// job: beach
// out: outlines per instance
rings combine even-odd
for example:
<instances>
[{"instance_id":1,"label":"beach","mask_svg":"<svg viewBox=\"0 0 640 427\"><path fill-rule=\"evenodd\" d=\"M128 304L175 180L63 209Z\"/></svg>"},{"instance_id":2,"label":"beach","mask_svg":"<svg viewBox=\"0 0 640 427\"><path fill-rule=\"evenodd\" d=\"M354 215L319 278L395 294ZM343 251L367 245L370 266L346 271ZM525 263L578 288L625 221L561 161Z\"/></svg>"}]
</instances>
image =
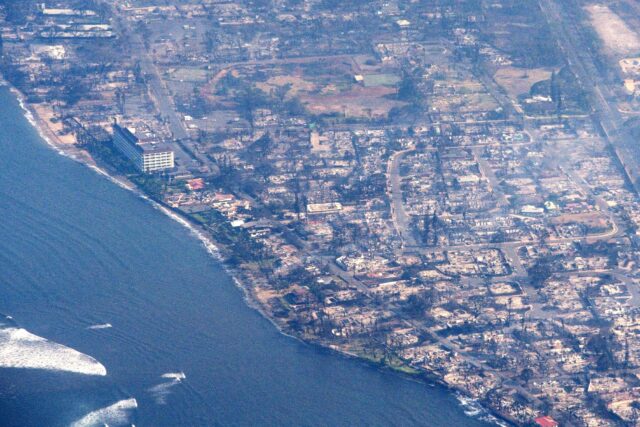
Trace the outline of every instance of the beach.
<instances>
[{"instance_id":1,"label":"beach","mask_svg":"<svg viewBox=\"0 0 640 427\"><path fill-rule=\"evenodd\" d=\"M2 310L15 317L24 329L92 356L106 367L109 375L90 386L95 393L94 403L70 410L69 422L121 400L136 398L136 416L139 425L173 425L202 419L300 425L301 420L322 415L334 425L366 419L372 424L393 416L415 425L421 422L404 418L410 414L435 419L438 426L443 405L470 425L483 424L465 416L455 397L443 388L410 381L401 376L306 345L283 335L246 303L248 297L235 289L239 284L219 262L215 244L198 229L170 210L147 200L138 192L123 192L104 179L60 156L57 160L28 138L29 128L17 127L24 135L10 138L23 143L19 146L8 146L11 156L34 164L5 167L5 187L14 188L14 176L28 171L38 177L35 184L23 183L19 201L7 205L8 227L2 236L5 242L16 242L11 233L21 231L32 261L26 262L16 248L3 248L15 254L13 261L1 260L6 282L11 283ZM182 370L187 378L167 389L166 404L158 406L157 385L174 381L161 375ZM49 278L33 282L22 277L23 264ZM42 253L35 249L43 232L51 243ZM195 402L207 396L204 401L214 402L215 413ZM40 217L55 219L65 218L62 226L40 221ZM78 162L77 152L61 152ZM57 265L65 270L51 276ZM134 374L131 367L147 367ZM15 208L27 204L26 212ZM66 379L63 383L74 384L76 380ZM111 327L90 328L108 323ZM94 172L102 170L89 163ZM116 180L122 188L133 189Z\"/></svg>"}]
</instances>

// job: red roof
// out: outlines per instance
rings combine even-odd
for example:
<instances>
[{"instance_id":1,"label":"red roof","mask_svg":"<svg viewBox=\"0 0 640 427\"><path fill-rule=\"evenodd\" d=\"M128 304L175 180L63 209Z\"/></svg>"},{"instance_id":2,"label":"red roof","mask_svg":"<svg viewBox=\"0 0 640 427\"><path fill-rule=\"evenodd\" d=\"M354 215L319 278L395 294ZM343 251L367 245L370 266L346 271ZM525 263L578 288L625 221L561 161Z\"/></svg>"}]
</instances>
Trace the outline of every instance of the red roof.
<instances>
[{"instance_id":1,"label":"red roof","mask_svg":"<svg viewBox=\"0 0 640 427\"><path fill-rule=\"evenodd\" d=\"M543 416L536 418L534 421L541 427L558 427L559 423L557 422L552 418L548 416Z\"/></svg>"},{"instance_id":2,"label":"red roof","mask_svg":"<svg viewBox=\"0 0 640 427\"><path fill-rule=\"evenodd\" d=\"M192 190L199 190L204 188L205 184L203 179L201 178L195 178L197 179L192 179L188 181L188 187Z\"/></svg>"}]
</instances>

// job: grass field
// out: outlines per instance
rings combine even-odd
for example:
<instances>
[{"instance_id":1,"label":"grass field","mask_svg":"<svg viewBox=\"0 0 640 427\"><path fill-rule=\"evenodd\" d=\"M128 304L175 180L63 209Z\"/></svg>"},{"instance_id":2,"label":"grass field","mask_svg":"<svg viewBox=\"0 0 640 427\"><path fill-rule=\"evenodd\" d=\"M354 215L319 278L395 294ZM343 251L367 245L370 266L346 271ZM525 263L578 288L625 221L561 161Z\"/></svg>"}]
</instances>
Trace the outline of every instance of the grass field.
<instances>
[{"instance_id":1,"label":"grass field","mask_svg":"<svg viewBox=\"0 0 640 427\"><path fill-rule=\"evenodd\" d=\"M504 88L511 97L515 99L519 96L524 94L528 94L533 84L550 78L552 73L551 69L542 68L530 69L526 69L511 67L502 67L495 73L494 78L497 83Z\"/></svg>"},{"instance_id":2,"label":"grass field","mask_svg":"<svg viewBox=\"0 0 640 427\"><path fill-rule=\"evenodd\" d=\"M365 87L388 86L394 86L401 80L398 76L394 74L365 74L364 77L364 83Z\"/></svg>"}]
</instances>

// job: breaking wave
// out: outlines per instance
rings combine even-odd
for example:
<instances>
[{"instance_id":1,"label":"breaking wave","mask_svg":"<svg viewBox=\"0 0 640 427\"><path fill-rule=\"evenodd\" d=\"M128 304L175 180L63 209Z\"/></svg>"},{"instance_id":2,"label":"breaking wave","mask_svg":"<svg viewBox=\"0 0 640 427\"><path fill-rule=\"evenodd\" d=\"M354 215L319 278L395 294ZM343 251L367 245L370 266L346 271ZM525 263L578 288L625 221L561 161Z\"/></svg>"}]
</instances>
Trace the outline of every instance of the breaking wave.
<instances>
[{"instance_id":1,"label":"breaking wave","mask_svg":"<svg viewBox=\"0 0 640 427\"><path fill-rule=\"evenodd\" d=\"M456 397L464 411L465 415L502 427L508 427L508 424L497 418L490 413L481 405L474 399L464 396L461 394L457 393Z\"/></svg>"},{"instance_id":2,"label":"breaking wave","mask_svg":"<svg viewBox=\"0 0 640 427\"><path fill-rule=\"evenodd\" d=\"M82 418L72 423L70 427L116 426L132 425L130 421L132 413L138 406L137 402L135 398L131 398L119 401L114 404L104 408L99 409L88 414Z\"/></svg>"},{"instance_id":3,"label":"breaking wave","mask_svg":"<svg viewBox=\"0 0 640 427\"><path fill-rule=\"evenodd\" d=\"M95 359L87 355L66 346L53 342L29 332L25 329L0 323L0 367L5 368L39 369L46 370L68 372L88 375L105 376L107 372L105 367Z\"/></svg>"}]
</instances>

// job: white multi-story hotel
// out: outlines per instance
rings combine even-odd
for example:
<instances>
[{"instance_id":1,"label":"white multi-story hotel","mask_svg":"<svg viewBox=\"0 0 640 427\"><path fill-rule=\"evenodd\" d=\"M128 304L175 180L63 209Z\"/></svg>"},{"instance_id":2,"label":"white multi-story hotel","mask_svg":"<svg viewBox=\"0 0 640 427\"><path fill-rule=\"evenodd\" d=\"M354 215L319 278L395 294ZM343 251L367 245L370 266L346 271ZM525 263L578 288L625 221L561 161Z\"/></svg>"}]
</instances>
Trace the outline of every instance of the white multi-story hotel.
<instances>
[{"instance_id":1,"label":"white multi-story hotel","mask_svg":"<svg viewBox=\"0 0 640 427\"><path fill-rule=\"evenodd\" d=\"M174 152L163 144L141 143L134 133L127 128L114 124L113 129L114 129L113 144L120 152L133 162L137 169L145 173L165 170L174 168L175 164L174 159Z\"/></svg>"}]
</instances>

